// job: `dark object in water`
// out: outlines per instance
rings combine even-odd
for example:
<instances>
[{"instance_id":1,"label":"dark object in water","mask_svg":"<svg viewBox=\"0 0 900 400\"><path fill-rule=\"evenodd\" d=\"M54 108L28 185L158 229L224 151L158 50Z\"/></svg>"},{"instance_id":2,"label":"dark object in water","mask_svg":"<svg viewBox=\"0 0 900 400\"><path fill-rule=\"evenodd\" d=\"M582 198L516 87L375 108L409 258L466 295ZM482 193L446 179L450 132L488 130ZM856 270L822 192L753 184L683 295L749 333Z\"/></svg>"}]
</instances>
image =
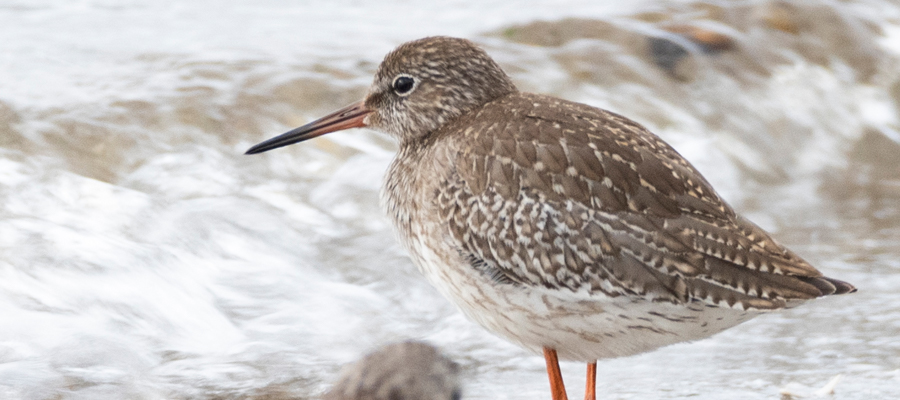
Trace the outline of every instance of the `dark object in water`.
<instances>
[{"instance_id":1,"label":"dark object in water","mask_svg":"<svg viewBox=\"0 0 900 400\"><path fill-rule=\"evenodd\" d=\"M458 365L444 356L434 346L421 342L409 341L385 346L367 355L355 363L346 366L332 389L324 396L322 400L459 400L461 396Z\"/></svg>"}]
</instances>

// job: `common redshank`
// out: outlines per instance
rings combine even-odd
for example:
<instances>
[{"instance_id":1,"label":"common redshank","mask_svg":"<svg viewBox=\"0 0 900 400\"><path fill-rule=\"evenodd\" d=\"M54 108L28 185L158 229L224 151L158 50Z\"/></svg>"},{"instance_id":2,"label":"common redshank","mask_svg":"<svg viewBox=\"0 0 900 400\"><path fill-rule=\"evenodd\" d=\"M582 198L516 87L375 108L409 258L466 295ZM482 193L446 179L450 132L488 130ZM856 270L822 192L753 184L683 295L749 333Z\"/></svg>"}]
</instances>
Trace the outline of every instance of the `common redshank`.
<instances>
[{"instance_id":1,"label":"common redshank","mask_svg":"<svg viewBox=\"0 0 900 400\"><path fill-rule=\"evenodd\" d=\"M357 362L344 368L339 379L322 400L460 400L462 393L459 378L459 366L441 354L438 349L426 343L414 341L410 341L387 345L367 355Z\"/></svg>"},{"instance_id":2,"label":"common redshank","mask_svg":"<svg viewBox=\"0 0 900 400\"><path fill-rule=\"evenodd\" d=\"M469 317L495 334L545 356L553 400L567 398L557 358L588 363L586 399L595 399L596 360L637 354L671 344L707 337L765 312L790 307L815 297L856 291L851 284L826 277L763 230L734 212L695 168L664 141L634 121L605 110L544 95L520 92L502 69L479 47L463 38L431 37L402 44L385 57L364 100L250 148L248 154L263 152L343 129L366 126L389 134L399 141L399 153L388 169L382 192L382 203L395 226L400 239L425 277Z\"/></svg>"}]
</instances>

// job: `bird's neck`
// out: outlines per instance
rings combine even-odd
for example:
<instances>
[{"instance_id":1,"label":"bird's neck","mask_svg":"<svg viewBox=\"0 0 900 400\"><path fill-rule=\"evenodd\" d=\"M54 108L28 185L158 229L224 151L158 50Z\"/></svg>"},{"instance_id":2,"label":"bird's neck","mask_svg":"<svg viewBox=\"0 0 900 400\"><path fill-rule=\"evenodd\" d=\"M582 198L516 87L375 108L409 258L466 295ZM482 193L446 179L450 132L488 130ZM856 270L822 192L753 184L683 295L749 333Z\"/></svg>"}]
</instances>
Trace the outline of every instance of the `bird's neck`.
<instances>
[{"instance_id":1,"label":"bird's neck","mask_svg":"<svg viewBox=\"0 0 900 400\"><path fill-rule=\"evenodd\" d=\"M420 186L420 178L417 172L422 156L422 149L410 143L401 143L400 148L397 155L390 165L384 179L381 194L382 207L393 223L399 235L403 238L407 238L413 235L412 224L417 207L415 197L415 193Z\"/></svg>"}]
</instances>

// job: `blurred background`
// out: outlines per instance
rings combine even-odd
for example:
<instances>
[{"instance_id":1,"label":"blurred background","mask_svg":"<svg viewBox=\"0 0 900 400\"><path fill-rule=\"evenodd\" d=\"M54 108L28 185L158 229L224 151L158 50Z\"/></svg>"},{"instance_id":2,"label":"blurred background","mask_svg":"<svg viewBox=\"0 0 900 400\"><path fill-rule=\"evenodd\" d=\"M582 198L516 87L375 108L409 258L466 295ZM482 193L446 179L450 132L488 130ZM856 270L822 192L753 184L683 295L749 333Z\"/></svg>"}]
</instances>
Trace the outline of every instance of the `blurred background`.
<instances>
[{"instance_id":1,"label":"blurred background","mask_svg":"<svg viewBox=\"0 0 900 400\"><path fill-rule=\"evenodd\" d=\"M342 365L384 343L417 338L433 343L462 365L466 399L541 399L550 397L543 360L491 335L467 320L423 280L395 240L377 202L381 178L396 148L387 136L360 128L257 156L243 156L247 147L362 98L381 57L401 42L436 34L466 37L478 42L507 70L522 90L545 93L610 109L647 125L691 161L734 207L828 275L857 284L858 294L819 300L793 310L763 316L704 341L672 346L649 354L599 362L598 392L603 399L766 399L810 395L840 374L834 399L894 399L900 392L900 7L893 1L550 1L354 1L0 0L0 399L311 399L326 391ZM582 396L584 365L564 362L563 368L573 399Z\"/></svg>"}]
</instances>

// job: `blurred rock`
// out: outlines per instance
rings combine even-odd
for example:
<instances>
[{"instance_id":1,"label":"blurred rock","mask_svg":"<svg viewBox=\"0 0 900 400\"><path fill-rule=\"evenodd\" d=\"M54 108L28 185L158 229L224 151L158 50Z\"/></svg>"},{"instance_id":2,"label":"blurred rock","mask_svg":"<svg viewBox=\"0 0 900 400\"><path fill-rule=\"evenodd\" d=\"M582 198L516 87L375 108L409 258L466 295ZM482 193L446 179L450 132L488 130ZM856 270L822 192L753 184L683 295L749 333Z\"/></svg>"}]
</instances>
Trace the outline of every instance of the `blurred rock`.
<instances>
[{"instance_id":1,"label":"blurred rock","mask_svg":"<svg viewBox=\"0 0 900 400\"><path fill-rule=\"evenodd\" d=\"M445 357L434 347L426 343L410 341L385 346L367 355L359 361L344 368L339 379L332 389L324 396L322 400L459 400L461 396L458 365Z\"/></svg>"},{"instance_id":2,"label":"blurred rock","mask_svg":"<svg viewBox=\"0 0 900 400\"><path fill-rule=\"evenodd\" d=\"M895 202L900 198L900 141L900 131L886 129L868 128L849 153L848 164L842 179L834 179L832 191L839 198L849 198L863 195L870 199L878 200L888 198Z\"/></svg>"},{"instance_id":3,"label":"blurred rock","mask_svg":"<svg viewBox=\"0 0 900 400\"><path fill-rule=\"evenodd\" d=\"M767 2L757 8L756 13L758 18L767 24L768 27L792 34L798 34L800 30L795 19L798 12L797 8L793 5L782 1Z\"/></svg>"},{"instance_id":4,"label":"blurred rock","mask_svg":"<svg viewBox=\"0 0 900 400\"><path fill-rule=\"evenodd\" d=\"M577 18L566 18L558 21L536 21L525 24L508 27L499 32L492 33L514 42L532 45L550 47L558 47L566 44L571 41L579 39L598 39L612 41L622 41L633 35L607 21Z\"/></svg>"},{"instance_id":5,"label":"blurred rock","mask_svg":"<svg viewBox=\"0 0 900 400\"><path fill-rule=\"evenodd\" d=\"M821 188L823 193L828 195L832 205L841 209L841 215L865 215L869 224L866 229L873 231L886 230L896 230L900 223L900 158L900 131L887 127L877 128L869 127L848 152L846 165L842 168L829 173Z\"/></svg>"},{"instance_id":6,"label":"blurred rock","mask_svg":"<svg viewBox=\"0 0 900 400\"><path fill-rule=\"evenodd\" d=\"M21 117L7 103L0 101L0 148L8 148L13 147L20 149L24 141L18 133L14 131L14 125L21 121Z\"/></svg>"},{"instance_id":7,"label":"blurred rock","mask_svg":"<svg viewBox=\"0 0 900 400\"><path fill-rule=\"evenodd\" d=\"M887 133L881 130L873 128L868 128L857 142L850 154L849 160L855 163L870 164L886 178L891 177L900 179L900 143L890 138ZM892 133L894 136L898 135L897 131Z\"/></svg>"},{"instance_id":8,"label":"blurred rock","mask_svg":"<svg viewBox=\"0 0 900 400\"><path fill-rule=\"evenodd\" d=\"M764 1L715 4L704 2L667 4L665 9L608 20L598 20L569 18L557 21L538 21L510 27L491 33L517 43L551 47L563 47L571 42L587 39L606 42L653 63L671 77L683 81L692 81L696 75L693 70L698 67L708 68L746 80L760 75L767 76L778 66L793 63L800 59L827 67L833 67L835 63L847 64L860 80L868 80L875 74L883 58L876 39L881 33L878 27L839 3L827 2L790 3L781 1ZM704 58L700 64L690 59ZM610 59L608 65L614 65L617 60ZM692 63L684 67L680 63Z\"/></svg>"},{"instance_id":9,"label":"blurred rock","mask_svg":"<svg viewBox=\"0 0 900 400\"><path fill-rule=\"evenodd\" d=\"M680 61L689 55L688 49L676 42L666 38L655 37L651 37L647 39L650 47L650 53L656 64L661 68L675 75L683 75L676 72L676 69Z\"/></svg>"},{"instance_id":10,"label":"blurred rock","mask_svg":"<svg viewBox=\"0 0 900 400\"><path fill-rule=\"evenodd\" d=\"M682 36L699 45L704 52L712 54L733 49L735 46L733 39L726 34L714 31L710 29L689 25L675 25L662 28L668 31Z\"/></svg>"},{"instance_id":11,"label":"blurred rock","mask_svg":"<svg viewBox=\"0 0 900 400\"><path fill-rule=\"evenodd\" d=\"M649 55L658 66L677 79L688 80L692 78L692 69L697 64L689 60L684 61L691 53L690 49L677 41L673 40L669 37L653 37L648 37ZM663 29L689 41L695 45L705 54L714 54L735 48L734 42L728 35L691 25L675 25L664 27Z\"/></svg>"}]
</instances>

